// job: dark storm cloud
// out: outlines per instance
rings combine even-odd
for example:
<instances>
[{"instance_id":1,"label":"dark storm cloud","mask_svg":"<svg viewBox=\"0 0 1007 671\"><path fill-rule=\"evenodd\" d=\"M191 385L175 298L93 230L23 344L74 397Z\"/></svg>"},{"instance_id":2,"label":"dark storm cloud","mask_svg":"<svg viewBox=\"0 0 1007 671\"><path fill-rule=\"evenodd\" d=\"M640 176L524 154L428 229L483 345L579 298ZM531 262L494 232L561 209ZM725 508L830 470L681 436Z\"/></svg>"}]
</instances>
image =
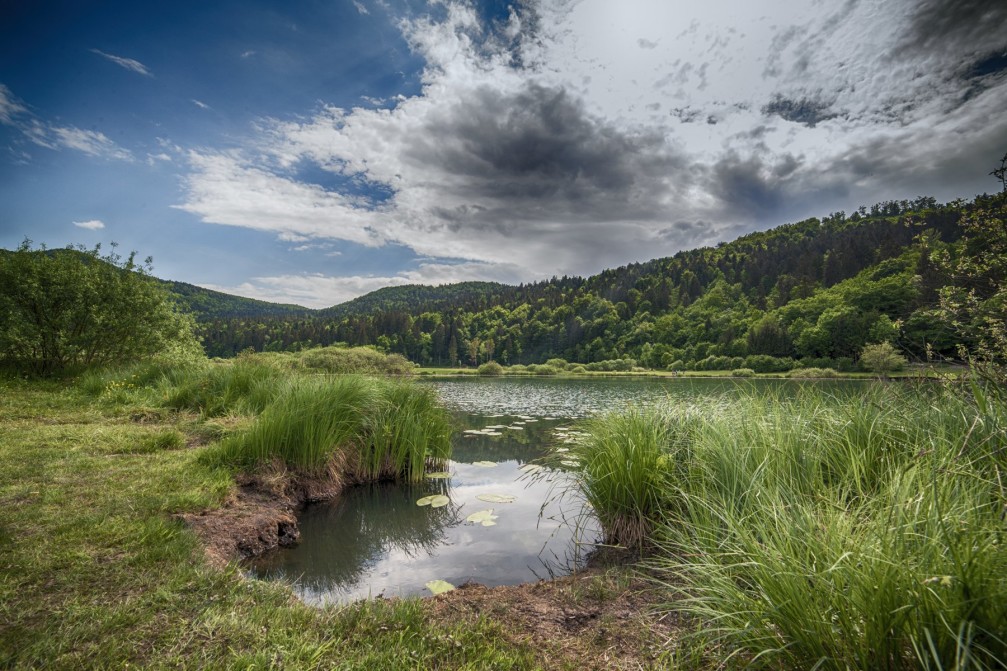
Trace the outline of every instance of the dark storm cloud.
<instances>
[{"instance_id":1,"label":"dark storm cloud","mask_svg":"<svg viewBox=\"0 0 1007 671\"><path fill-rule=\"evenodd\" d=\"M762 113L766 115L775 115L792 122L802 124L809 127L814 127L820 122L834 118L838 115L831 111L829 103L804 97L799 99L787 98L777 94L773 100L762 108Z\"/></svg>"},{"instance_id":2,"label":"dark storm cloud","mask_svg":"<svg viewBox=\"0 0 1007 671\"><path fill-rule=\"evenodd\" d=\"M448 177L445 181L466 204L437 211L437 216L449 219L482 219L484 224L493 225L496 216L512 221L521 219L555 221L574 218L596 221L611 219L652 219L661 213L660 201L673 189L686 188L691 181L686 160L670 151L662 134L625 132L587 114L581 102L563 89L527 84L520 91L507 93L488 87L479 88L462 102L439 111L405 149L411 163L428 166ZM475 204L486 209L474 211Z\"/></svg>"},{"instance_id":3,"label":"dark storm cloud","mask_svg":"<svg viewBox=\"0 0 1007 671\"><path fill-rule=\"evenodd\" d=\"M800 165L799 159L787 154L774 164L769 164L757 156L742 157L734 152L730 152L718 160L709 170L707 190L723 203L729 204L734 213L758 219L768 219L777 214L785 201L790 180Z\"/></svg>"},{"instance_id":4,"label":"dark storm cloud","mask_svg":"<svg viewBox=\"0 0 1007 671\"><path fill-rule=\"evenodd\" d=\"M911 20L909 29L896 48L896 55L908 55L914 53L954 50L987 44L991 37L999 35L1000 44L1007 44L1007 3L1000 0L926 0L919 3Z\"/></svg>"}]
</instances>

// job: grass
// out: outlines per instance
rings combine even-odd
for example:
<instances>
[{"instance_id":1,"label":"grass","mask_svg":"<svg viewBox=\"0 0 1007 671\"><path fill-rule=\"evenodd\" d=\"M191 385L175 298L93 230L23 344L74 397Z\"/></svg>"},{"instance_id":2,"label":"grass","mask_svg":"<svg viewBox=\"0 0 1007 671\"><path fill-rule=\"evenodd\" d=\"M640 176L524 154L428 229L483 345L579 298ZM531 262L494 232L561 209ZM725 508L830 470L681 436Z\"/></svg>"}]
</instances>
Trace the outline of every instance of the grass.
<instances>
[{"instance_id":1,"label":"grass","mask_svg":"<svg viewBox=\"0 0 1007 671\"><path fill-rule=\"evenodd\" d=\"M421 480L428 467L439 468L450 453L450 427L447 413L438 405L433 390L398 381L349 376L333 378L291 378L281 385L274 400L262 413L250 429L227 438L205 455L209 463L251 468L278 459L298 471L315 475L331 472L337 477L350 482L366 482L387 479Z\"/></svg>"},{"instance_id":2,"label":"grass","mask_svg":"<svg viewBox=\"0 0 1007 671\"><path fill-rule=\"evenodd\" d=\"M977 389L975 397L938 388L879 386L864 396L834 398L810 389L792 399L756 395L696 414L680 410L606 417L588 424L591 435L579 448L581 485L605 525L610 509L631 520L631 530L647 528L658 547L650 562L664 577L669 606L700 621L703 647L715 646L736 664L770 668L858 669L995 669L1007 664L1007 551L1004 547L1007 473L1007 410ZM654 469L662 467L665 486L655 501L653 493ZM642 464L631 467L622 462L636 457ZM677 425L680 441L667 440ZM663 446L667 462L652 453Z\"/></svg>"},{"instance_id":3,"label":"grass","mask_svg":"<svg viewBox=\"0 0 1007 671\"><path fill-rule=\"evenodd\" d=\"M282 585L245 580L236 566L223 572L206 566L199 543L175 515L219 506L234 486L229 470L212 467L199 457L202 450L187 448L195 418L186 414L149 415L142 404L119 405L55 384L0 381L0 667L61 669L106 668L265 668L415 669L420 668L493 669L538 668L542 660L531 646L502 641L504 628L486 618L473 618L456 626L432 623L421 600L364 602L350 606L315 609L299 603Z\"/></svg>"}]
</instances>

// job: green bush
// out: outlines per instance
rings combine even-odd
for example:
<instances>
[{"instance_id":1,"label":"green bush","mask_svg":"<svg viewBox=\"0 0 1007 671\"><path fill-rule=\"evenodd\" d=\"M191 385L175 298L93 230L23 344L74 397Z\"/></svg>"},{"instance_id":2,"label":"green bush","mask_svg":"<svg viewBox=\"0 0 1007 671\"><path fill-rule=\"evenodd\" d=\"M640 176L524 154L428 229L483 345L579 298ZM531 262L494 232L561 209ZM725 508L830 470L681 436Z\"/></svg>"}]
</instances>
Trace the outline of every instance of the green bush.
<instances>
[{"instance_id":1,"label":"green bush","mask_svg":"<svg viewBox=\"0 0 1007 671\"><path fill-rule=\"evenodd\" d=\"M202 358L203 352L193 333L194 321L177 310L166 289L150 276L150 259L143 263L136 262L134 252L124 259L115 252L102 256L98 245L90 251L82 247L58 250L34 249L27 239L15 252L0 250L0 363L20 374L47 376L111 365L121 365L149 359L184 361Z\"/></svg>"},{"instance_id":2,"label":"green bush","mask_svg":"<svg viewBox=\"0 0 1007 671\"><path fill-rule=\"evenodd\" d=\"M787 373L787 377L792 378L809 378L813 379L828 378L833 378L838 377L838 373L833 368L821 368L812 367L808 368L797 368L792 370Z\"/></svg>"},{"instance_id":3,"label":"green bush","mask_svg":"<svg viewBox=\"0 0 1007 671\"><path fill-rule=\"evenodd\" d=\"M864 370L878 373L882 375L902 370L907 363L905 357L898 353L890 343L884 343L866 345L861 352L859 364Z\"/></svg>"},{"instance_id":4,"label":"green bush","mask_svg":"<svg viewBox=\"0 0 1007 671\"><path fill-rule=\"evenodd\" d=\"M482 376L499 376L504 374L504 367L495 361L490 361L478 366L477 373Z\"/></svg>"},{"instance_id":5,"label":"green bush","mask_svg":"<svg viewBox=\"0 0 1007 671\"><path fill-rule=\"evenodd\" d=\"M754 377L756 374L756 372L750 368L738 368L732 370L730 374L733 377Z\"/></svg>"},{"instance_id":6,"label":"green bush","mask_svg":"<svg viewBox=\"0 0 1007 671\"><path fill-rule=\"evenodd\" d=\"M364 374L407 375L412 374L415 366L400 354L385 354L368 347L358 347L350 348L330 346L328 347L305 350L296 355L297 366L307 370L335 374Z\"/></svg>"}]
</instances>

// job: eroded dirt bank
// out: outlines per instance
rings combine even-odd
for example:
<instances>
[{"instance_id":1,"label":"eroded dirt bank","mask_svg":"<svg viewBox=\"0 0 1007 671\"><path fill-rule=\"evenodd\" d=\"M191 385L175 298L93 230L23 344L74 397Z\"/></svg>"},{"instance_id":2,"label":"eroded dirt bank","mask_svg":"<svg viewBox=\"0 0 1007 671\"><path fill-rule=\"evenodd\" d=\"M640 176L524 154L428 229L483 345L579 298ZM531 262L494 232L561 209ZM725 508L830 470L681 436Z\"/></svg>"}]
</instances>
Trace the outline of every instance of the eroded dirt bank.
<instances>
[{"instance_id":1,"label":"eroded dirt bank","mask_svg":"<svg viewBox=\"0 0 1007 671\"><path fill-rule=\"evenodd\" d=\"M222 567L231 561L248 559L278 548L295 545L299 541L296 513L305 503L332 499L341 492L346 483L334 478L320 479L294 477L284 470L278 470L264 474L238 476L237 487L220 508L181 515L181 519L203 540L209 561L215 566Z\"/></svg>"}]
</instances>

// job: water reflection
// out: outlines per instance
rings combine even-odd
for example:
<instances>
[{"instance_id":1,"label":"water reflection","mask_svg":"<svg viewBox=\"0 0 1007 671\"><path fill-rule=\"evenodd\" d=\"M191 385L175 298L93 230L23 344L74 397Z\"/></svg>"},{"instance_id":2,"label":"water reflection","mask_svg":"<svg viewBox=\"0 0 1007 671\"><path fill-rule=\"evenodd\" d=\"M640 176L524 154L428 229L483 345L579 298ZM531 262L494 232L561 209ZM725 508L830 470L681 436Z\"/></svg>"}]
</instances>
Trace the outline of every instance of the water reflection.
<instances>
[{"instance_id":1,"label":"water reflection","mask_svg":"<svg viewBox=\"0 0 1007 671\"><path fill-rule=\"evenodd\" d=\"M302 541L297 547L276 552L256 561L249 567L256 577L288 579L305 600L313 603L342 602L381 594L386 596L426 594L425 583L439 578L458 585L470 580L489 585L514 584L567 573L584 558L574 541L575 525L566 522L583 511L570 509L570 502L555 501L554 486L565 474L555 473L548 479L530 479L519 469L548 450L552 429L563 423L558 419L534 422L514 416L496 418L460 413L456 421L461 430L455 435L449 480L430 480L418 485L377 484L351 488L334 501L310 506L299 516ZM416 506L416 500L437 492L448 495L452 503L438 509ZM492 508L496 524L488 527L465 521L466 516ZM515 497L512 503L485 502L476 498L487 493ZM490 424L497 436L466 434L464 430L485 429ZM590 541L598 535L590 524L579 532ZM493 462L493 466L479 466L476 462Z\"/></svg>"}]
</instances>

